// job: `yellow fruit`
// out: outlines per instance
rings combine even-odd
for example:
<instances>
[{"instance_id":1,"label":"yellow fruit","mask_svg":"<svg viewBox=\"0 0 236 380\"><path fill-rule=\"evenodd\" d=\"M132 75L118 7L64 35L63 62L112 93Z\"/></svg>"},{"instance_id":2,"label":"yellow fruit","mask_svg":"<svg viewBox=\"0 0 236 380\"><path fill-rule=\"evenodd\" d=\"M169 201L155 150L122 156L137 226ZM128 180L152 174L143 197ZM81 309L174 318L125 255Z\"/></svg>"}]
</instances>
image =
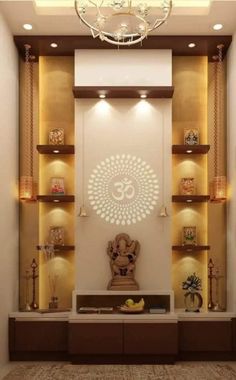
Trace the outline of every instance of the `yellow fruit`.
<instances>
[{"instance_id":1,"label":"yellow fruit","mask_svg":"<svg viewBox=\"0 0 236 380\"><path fill-rule=\"evenodd\" d=\"M134 301L132 299L128 299L125 301L125 305L129 307L133 306L134 305Z\"/></svg>"}]
</instances>

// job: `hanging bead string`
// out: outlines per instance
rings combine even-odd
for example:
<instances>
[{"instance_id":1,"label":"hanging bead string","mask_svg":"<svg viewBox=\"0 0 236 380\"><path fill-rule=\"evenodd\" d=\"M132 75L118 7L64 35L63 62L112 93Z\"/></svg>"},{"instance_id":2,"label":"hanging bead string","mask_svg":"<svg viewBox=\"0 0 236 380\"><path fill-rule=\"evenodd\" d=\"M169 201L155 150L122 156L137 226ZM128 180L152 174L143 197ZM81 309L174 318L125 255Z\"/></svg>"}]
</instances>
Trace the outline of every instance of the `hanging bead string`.
<instances>
[{"instance_id":1,"label":"hanging bead string","mask_svg":"<svg viewBox=\"0 0 236 380\"><path fill-rule=\"evenodd\" d=\"M221 133L223 125L223 113L224 115L223 108L223 90L222 86L223 80L223 48L224 46L225 45L221 44L217 46L218 52L218 66L217 64L218 70L218 140L222 139L221 138ZM221 145L219 140L218 143L218 169L220 168L220 164L222 156Z\"/></svg>"},{"instance_id":2,"label":"hanging bead string","mask_svg":"<svg viewBox=\"0 0 236 380\"><path fill-rule=\"evenodd\" d=\"M25 50L25 89L24 93L25 99L25 113L24 111L25 126L23 136L23 142L24 148L23 148L25 167L24 171L27 176L31 175L31 166L30 147L31 143L30 134L30 129L31 125L30 116L31 107L30 94L30 53L31 46L27 44L25 46L24 44Z\"/></svg>"},{"instance_id":3,"label":"hanging bead string","mask_svg":"<svg viewBox=\"0 0 236 380\"><path fill-rule=\"evenodd\" d=\"M35 57L31 56L29 57L31 60L29 63L29 75L30 79L29 83L30 87L30 99L29 103L30 117L29 116L30 122L30 174L33 178L33 142L34 138L33 134L34 126L34 104L33 100L34 98L33 94L34 90L33 85L33 74L34 66L32 60Z\"/></svg>"},{"instance_id":4,"label":"hanging bead string","mask_svg":"<svg viewBox=\"0 0 236 380\"><path fill-rule=\"evenodd\" d=\"M214 56L213 59L215 60L214 65L214 116L213 120L214 128L214 176L216 177L218 173L218 64L217 59L218 61L218 56Z\"/></svg>"}]
</instances>

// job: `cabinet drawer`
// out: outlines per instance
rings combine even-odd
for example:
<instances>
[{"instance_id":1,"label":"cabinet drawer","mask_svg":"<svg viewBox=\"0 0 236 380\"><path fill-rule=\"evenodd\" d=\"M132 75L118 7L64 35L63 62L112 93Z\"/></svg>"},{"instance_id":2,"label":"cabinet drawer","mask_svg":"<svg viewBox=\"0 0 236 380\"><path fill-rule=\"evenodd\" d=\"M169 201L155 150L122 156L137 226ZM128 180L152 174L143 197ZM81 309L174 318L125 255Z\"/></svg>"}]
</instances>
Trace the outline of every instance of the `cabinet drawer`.
<instances>
[{"instance_id":1,"label":"cabinet drawer","mask_svg":"<svg viewBox=\"0 0 236 380\"><path fill-rule=\"evenodd\" d=\"M160 354L164 355L167 354L177 354L178 342L178 334L177 323L133 323L124 323L124 353L127 354L153 354L151 355Z\"/></svg>"},{"instance_id":2,"label":"cabinet drawer","mask_svg":"<svg viewBox=\"0 0 236 380\"><path fill-rule=\"evenodd\" d=\"M197 322L191 321L179 322L180 351L197 352L210 351L214 352L215 351L232 351L232 325L231 321L213 322L215 321L201 321Z\"/></svg>"},{"instance_id":3,"label":"cabinet drawer","mask_svg":"<svg viewBox=\"0 0 236 380\"><path fill-rule=\"evenodd\" d=\"M123 330L122 323L69 323L69 354L79 354L83 355L90 354L100 355L107 354L122 354L123 346Z\"/></svg>"},{"instance_id":4,"label":"cabinet drawer","mask_svg":"<svg viewBox=\"0 0 236 380\"><path fill-rule=\"evenodd\" d=\"M14 321L14 336L12 340L13 346L13 351L28 351L33 352L38 351L50 352L67 351L67 329L68 323L63 321Z\"/></svg>"}]
</instances>

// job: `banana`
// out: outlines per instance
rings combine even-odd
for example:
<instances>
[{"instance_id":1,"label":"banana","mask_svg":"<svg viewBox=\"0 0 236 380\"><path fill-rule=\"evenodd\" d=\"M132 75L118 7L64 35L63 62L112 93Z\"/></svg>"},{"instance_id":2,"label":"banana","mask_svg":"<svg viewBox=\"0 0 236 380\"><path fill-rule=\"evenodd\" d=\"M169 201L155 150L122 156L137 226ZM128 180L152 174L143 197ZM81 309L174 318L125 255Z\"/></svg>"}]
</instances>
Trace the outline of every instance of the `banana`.
<instances>
[{"instance_id":1,"label":"banana","mask_svg":"<svg viewBox=\"0 0 236 380\"><path fill-rule=\"evenodd\" d=\"M130 309L135 310L133 309L138 309L142 308L143 309L145 304L144 300L142 297L138 303L129 304L128 306L126 303L126 306Z\"/></svg>"}]
</instances>

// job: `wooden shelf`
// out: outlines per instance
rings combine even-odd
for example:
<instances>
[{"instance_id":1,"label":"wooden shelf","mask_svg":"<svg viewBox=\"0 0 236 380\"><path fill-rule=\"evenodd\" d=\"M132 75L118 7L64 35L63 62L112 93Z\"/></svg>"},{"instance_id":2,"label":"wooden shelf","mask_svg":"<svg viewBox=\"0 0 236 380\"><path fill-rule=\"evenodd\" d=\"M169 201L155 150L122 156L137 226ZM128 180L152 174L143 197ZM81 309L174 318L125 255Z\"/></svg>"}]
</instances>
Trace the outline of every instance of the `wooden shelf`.
<instances>
[{"instance_id":1,"label":"wooden shelf","mask_svg":"<svg viewBox=\"0 0 236 380\"><path fill-rule=\"evenodd\" d=\"M54 155L61 154L74 154L74 145L37 145L37 149L40 154L56 154Z\"/></svg>"},{"instance_id":2,"label":"wooden shelf","mask_svg":"<svg viewBox=\"0 0 236 380\"><path fill-rule=\"evenodd\" d=\"M74 195L37 195L37 200L41 202L50 202L54 203L69 202L74 202L75 198Z\"/></svg>"},{"instance_id":3,"label":"wooden shelf","mask_svg":"<svg viewBox=\"0 0 236 380\"><path fill-rule=\"evenodd\" d=\"M195 154L204 154L208 153L209 149L210 149L210 145L172 145L172 153L175 154L186 154L190 155Z\"/></svg>"},{"instance_id":4,"label":"wooden shelf","mask_svg":"<svg viewBox=\"0 0 236 380\"><path fill-rule=\"evenodd\" d=\"M200 251L209 250L210 248L210 246L208 245L174 245L176 246L172 246L172 250L175 251L185 251L185 252Z\"/></svg>"},{"instance_id":5,"label":"wooden shelf","mask_svg":"<svg viewBox=\"0 0 236 380\"><path fill-rule=\"evenodd\" d=\"M99 95L104 94L106 98L140 98L140 94L146 94L148 98L173 98L174 88L173 86L121 86L115 86L117 87L109 86L74 86L73 88L74 98L99 98Z\"/></svg>"},{"instance_id":6,"label":"wooden shelf","mask_svg":"<svg viewBox=\"0 0 236 380\"><path fill-rule=\"evenodd\" d=\"M187 203L204 202L209 202L207 201L211 198L210 197L209 195L173 195L172 198L172 202L183 202Z\"/></svg>"},{"instance_id":7,"label":"wooden shelf","mask_svg":"<svg viewBox=\"0 0 236 380\"><path fill-rule=\"evenodd\" d=\"M75 247L74 245L54 245L54 251L57 252L72 251L76 248ZM37 250L43 250L44 245L37 245Z\"/></svg>"}]
</instances>

